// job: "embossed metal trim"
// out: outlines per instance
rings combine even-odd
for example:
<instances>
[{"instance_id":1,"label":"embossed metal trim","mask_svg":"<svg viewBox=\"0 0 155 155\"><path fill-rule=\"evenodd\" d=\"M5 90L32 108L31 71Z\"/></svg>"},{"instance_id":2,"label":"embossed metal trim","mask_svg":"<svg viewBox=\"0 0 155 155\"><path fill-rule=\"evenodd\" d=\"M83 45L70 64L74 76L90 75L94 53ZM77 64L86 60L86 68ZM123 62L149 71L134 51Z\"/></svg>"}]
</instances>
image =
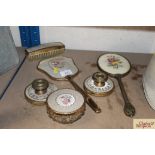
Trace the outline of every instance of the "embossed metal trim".
<instances>
[{"instance_id":1,"label":"embossed metal trim","mask_svg":"<svg viewBox=\"0 0 155 155\"><path fill-rule=\"evenodd\" d=\"M64 124L69 124L74 122L78 120L84 115L85 111L85 104L82 105L81 108L80 108L73 113L69 114L61 114L57 113L51 109L48 105L47 103L47 110L48 116L54 120L54 121Z\"/></svg>"}]
</instances>

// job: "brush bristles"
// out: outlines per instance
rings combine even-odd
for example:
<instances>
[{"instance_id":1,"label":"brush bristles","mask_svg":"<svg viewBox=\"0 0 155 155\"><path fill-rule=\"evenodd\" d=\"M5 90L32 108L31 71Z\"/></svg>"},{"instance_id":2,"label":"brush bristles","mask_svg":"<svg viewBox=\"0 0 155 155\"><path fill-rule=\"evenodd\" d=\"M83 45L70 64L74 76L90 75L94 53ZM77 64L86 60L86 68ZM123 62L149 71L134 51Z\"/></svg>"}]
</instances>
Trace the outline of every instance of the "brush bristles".
<instances>
[{"instance_id":1,"label":"brush bristles","mask_svg":"<svg viewBox=\"0 0 155 155\"><path fill-rule=\"evenodd\" d=\"M32 61L35 60L45 59L51 57L53 57L63 53L65 49L63 48L61 49L55 49L47 51L34 51L28 54L28 59Z\"/></svg>"}]
</instances>

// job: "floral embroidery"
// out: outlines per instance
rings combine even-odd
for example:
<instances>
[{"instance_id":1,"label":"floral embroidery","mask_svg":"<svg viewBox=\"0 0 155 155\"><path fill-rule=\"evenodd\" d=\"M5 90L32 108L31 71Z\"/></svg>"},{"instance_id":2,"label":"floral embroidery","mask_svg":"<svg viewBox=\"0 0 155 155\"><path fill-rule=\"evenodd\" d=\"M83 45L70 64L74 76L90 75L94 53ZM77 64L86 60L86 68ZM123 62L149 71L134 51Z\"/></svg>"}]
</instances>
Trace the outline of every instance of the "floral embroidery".
<instances>
[{"instance_id":1,"label":"floral embroidery","mask_svg":"<svg viewBox=\"0 0 155 155\"><path fill-rule=\"evenodd\" d=\"M61 99L64 105L65 104L66 106L70 101L71 103L70 98L69 96L62 96Z\"/></svg>"},{"instance_id":2,"label":"floral embroidery","mask_svg":"<svg viewBox=\"0 0 155 155\"><path fill-rule=\"evenodd\" d=\"M108 66L113 66L111 67L118 69L116 68L122 67L122 61L118 58L114 56L108 56L107 58L108 62Z\"/></svg>"},{"instance_id":3,"label":"floral embroidery","mask_svg":"<svg viewBox=\"0 0 155 155\"><path fill-rule=\"evenodd\" d=\"M60 69L64 67L64 63L58 60L53 61L49 62L54 74L58 74L60 70Z\"/></svg>"},{"instance_id":4,"label":"floral embroidery","mask_svg":"<svg viewBox=\"0 0 155 155\"><path fill-rule=\"evenodd\" d=\"M62 106L66 106L64 107L68 106L71 106L73 103L74 105L75 99L72 95L68 94L63 94L59 95L56 99L57 104L58 104Z\"/></svg>"},{"instance_id":5,"label":"floral embroidery","mask_svg":"<svg viewBox=\"0 0 155 155\"><path fill-rule=\"evenodd\" d=\"M63 62L58 61L54 61L50 63L55 67L61 68L65 66L61 63Z\"/></svg>"}]
</instances>

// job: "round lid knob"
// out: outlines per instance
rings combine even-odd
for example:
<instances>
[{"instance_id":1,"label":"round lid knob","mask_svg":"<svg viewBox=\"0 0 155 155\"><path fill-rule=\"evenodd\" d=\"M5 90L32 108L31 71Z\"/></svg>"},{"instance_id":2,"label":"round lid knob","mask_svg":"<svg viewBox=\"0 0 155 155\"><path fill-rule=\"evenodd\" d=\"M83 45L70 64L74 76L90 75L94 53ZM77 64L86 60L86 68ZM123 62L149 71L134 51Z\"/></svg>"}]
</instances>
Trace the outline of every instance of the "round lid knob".
<instances>
[{"instance_id":1,"label":"round lid knob","mask_svg":"<svg viewBox=\"0 0 155 155\"><path fill-rule=\"evenodd\" d=\"M94 84L99 87L101 87L105 85L105 83L108 79L108 78L107 74L99 72L97 72L93 74L92 79L94 80Z\"/></svg>"},{"instance_id":2,"label":"round lid knob","mask_svg":"<svg viewBox=\"0 0 155 155\"><path fill-rule=\"evenodd\" d=\"M44 94L47 92L47 89L49 85L48 81L44 79L35 79L32 83L32 88L35 89L35 93L39 95Z\"/></svg>"}]
</instances>

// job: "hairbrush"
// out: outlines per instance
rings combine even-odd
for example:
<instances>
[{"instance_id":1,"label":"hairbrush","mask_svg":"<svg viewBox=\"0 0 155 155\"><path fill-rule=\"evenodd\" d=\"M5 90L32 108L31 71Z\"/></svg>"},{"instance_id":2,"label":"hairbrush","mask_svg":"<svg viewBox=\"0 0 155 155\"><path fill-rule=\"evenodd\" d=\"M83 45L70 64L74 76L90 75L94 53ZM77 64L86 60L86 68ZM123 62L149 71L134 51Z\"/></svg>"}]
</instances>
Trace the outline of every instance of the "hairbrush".
<instances>
[{"instance_id":1,"label":"hairbrush","mask_svg":"<svg viewBox=\"0 0 155 155\"><path fill-rule=\"evenodd\" d=\"M65 50L65 45L63 43L59 42L51 42L53 43L48 43L33 47L26 49L26 52L29 60L38 60L45 59L51 57L53 57L63 53Z\"/></svg>"}]
</instances>

